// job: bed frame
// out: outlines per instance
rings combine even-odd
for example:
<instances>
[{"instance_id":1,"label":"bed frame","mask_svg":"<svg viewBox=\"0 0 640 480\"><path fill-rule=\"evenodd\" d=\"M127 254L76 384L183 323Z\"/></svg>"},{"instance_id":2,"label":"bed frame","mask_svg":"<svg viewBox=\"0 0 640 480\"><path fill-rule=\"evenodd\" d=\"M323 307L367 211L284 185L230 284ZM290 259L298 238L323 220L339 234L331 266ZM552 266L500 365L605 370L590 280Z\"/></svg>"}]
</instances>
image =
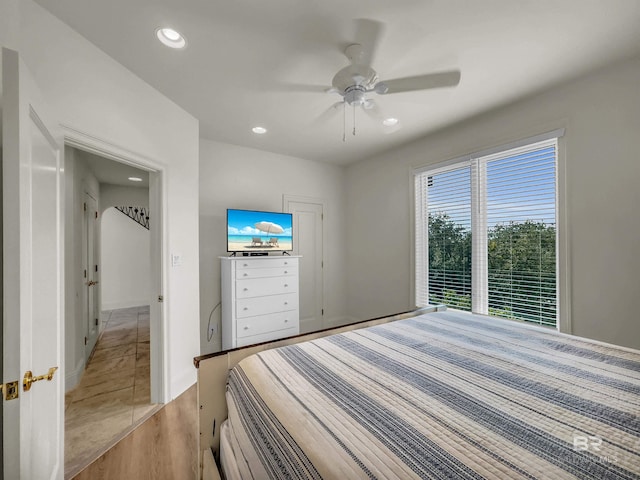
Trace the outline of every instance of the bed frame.
<instances>
[{"instance_id":1,"label":"bed frame","mask_svg":"<svg viewBox=\"0 0 640 480\"><path fill-rule=\"evenodd\" d=\"M199 407L199 450L200 478L203 478L203 463L211 464L211 452L219 464L220 426L227 417L227 408L225 395L228 372L241 360L253 354L266 350L307 341L331 335L391 322L433 312L447 310L445 305L435 305L384 317L367 320L344 326L326 329L319 331L278 340L207 355L194 358L194 365L198 369L197 392L197 399Z\"/></svg>"}]
</instances>

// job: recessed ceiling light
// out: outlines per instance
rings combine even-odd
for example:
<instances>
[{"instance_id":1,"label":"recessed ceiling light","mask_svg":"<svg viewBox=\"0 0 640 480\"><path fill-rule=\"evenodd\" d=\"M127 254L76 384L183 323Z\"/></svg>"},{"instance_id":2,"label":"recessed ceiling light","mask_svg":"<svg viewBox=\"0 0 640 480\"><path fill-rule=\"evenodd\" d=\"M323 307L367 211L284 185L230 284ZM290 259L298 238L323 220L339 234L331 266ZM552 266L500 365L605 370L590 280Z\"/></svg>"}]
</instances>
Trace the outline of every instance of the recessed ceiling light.
<instances>
[{"instance_id":1,"label":"recessed ceiling light","mask_svg":"<svg viewBox=\"0 0 640 480\"><path fill-rule=\"evenodd\" d=\"M257 126L252 128L252 131L257 134L265 134L267 131L267 129L261 126Z\"/></svg>"},{"instance_id":2,"label":"recessed ceiling light","mask_svg":"<svg viewBox=\"0 0 640 480\"><path fill-rule=\"evenodd\" d=\"M128 177L128 180L135 182L142 182L142 178L136 177Z\"/></svg>"},{"instance_id":3,"label":"recessed ceiling light","mask_svg":"<svg viewBox=\"0 0 640 480\"><path fill-rule=\"evenodd\" d=\"M399 120L398 119L393 117L389 117L389 118L384 119L382 123L386 126L393 126L397 124Z\"/></svg>"},{"instance_id":4,"label":"recessed ceiling light","mask_svg":"<svg viewBox=\"0 0 640 480\"><path fill-rule=\"evenodd\" d=\"M175 30L171 28L159 28L156 30L156 34L159 40L165 45L171 48L178 49L183 49L186 45L186 41L185 37Z\"/></svg>"}]
</instances>

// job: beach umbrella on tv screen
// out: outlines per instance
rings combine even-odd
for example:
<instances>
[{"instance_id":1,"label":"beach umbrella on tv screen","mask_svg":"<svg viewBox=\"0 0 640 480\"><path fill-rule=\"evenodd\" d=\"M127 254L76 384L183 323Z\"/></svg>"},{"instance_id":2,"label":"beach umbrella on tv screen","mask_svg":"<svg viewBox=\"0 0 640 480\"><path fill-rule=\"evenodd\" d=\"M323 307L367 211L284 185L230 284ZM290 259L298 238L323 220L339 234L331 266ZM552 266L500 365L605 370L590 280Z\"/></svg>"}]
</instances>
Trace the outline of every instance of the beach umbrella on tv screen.
<instances>
[{"instance_id":1,"label":"beach umbrella on tv screen","mask_svg":"<svg viewBox=\"0 0 640 480\"><path fill-rule=\"evenodd\" d=\"M264 232L268 234L280 234L284 232L284 229L279 225L272 222L263 221L255 224L255 227L259 230Z\"/></svg>"}]
</instances>

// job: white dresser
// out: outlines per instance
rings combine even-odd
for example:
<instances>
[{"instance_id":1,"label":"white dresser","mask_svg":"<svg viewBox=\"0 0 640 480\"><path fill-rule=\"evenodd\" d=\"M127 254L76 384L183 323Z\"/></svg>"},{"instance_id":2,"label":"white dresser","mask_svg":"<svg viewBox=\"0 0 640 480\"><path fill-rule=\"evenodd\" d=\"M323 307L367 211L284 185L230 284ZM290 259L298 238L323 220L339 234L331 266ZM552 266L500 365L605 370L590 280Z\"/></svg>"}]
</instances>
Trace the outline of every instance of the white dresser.
<instances>
[{"instance_id":1,"label":"white dresser","mask_svg":"<svg viewBox=\"0 0 640 480\"><path fill-rule=\"evenodd\" d=\"M222 350L235 348L299 334L299 295L298 256L265 256L243 257L221 257L222 325Z\"/></svg>"}]
</instances>

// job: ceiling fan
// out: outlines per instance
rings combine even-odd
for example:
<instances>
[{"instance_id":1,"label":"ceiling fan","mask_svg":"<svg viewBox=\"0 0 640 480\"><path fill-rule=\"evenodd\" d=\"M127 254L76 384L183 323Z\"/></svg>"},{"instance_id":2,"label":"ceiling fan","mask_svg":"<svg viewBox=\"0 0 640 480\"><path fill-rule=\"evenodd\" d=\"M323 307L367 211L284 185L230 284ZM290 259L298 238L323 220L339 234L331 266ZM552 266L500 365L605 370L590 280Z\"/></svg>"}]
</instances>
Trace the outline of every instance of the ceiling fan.
<instances>
[{"instance_id":1,"label":"ceiling fan","mask_svg":"<svg viewBox=\"0 0 640 480\"><path fill-rule=\"evenodd\" d=\"M327 92L340 94L348 105L362 106L367 108L367 104L373 101L366 95L371 92L381 95L386 95L396 93L455 86L459 83L461 76L459 71L442 72L380 81L377 72L363 60L366 56L364 48L359 44L351 44L344 51L351 64L337 72L332 81L332 88Z\"/></svg>"},{"instance_id":2,"label":"ceiling fan","mask_svg":"<svg viewBox=\"0 0 640 480\"><path fill-rule=\"evenodd\" d=\"M380 80L377 72L372 67L375 51L383 30L383 24L374 20L360 19L358 23L358 32L357 37L362 41L347 46L344 52L350 64L337 72L333 78L331 87L325 92L338 94L343 98L328 109L335 111L339 105L356 107L360 106L368 113L375 113L376 105L370 94L384 95L445 87L453 87L459 84L461 76L460 71L456 70L385 80Z\"/></svg>"}]
</instances>

